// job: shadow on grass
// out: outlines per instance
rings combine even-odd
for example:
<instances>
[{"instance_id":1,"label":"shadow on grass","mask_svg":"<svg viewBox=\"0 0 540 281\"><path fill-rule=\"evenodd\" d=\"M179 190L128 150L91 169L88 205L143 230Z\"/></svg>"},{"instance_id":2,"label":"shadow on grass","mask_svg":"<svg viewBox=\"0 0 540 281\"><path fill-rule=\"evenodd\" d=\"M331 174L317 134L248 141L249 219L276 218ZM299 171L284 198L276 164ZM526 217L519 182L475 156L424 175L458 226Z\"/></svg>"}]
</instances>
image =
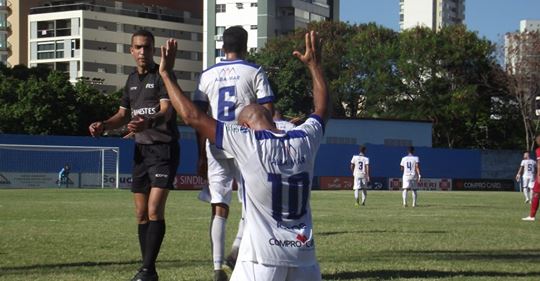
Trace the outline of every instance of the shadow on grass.
<instances>
[{"instance_id":1,"label":"shadow on grass","mask_svg":"<svg viewBox=\"0 0 540 281\"><path fill-rule=\"evenodd\" d=\"M540 249L528 249L526 250L490 250L476 251L472 250L468 251L462 251L458 250L454 251L446 251L448 250L439 251L435 250L431 251L409 251L401 252L402 255L415 256L427 257L431 259L458 260L483 260L481 259L490 260L528 260L526 259L540 260Z\"/></svg>"},{"instance_id":2,"label":"shadow on grass","mask_svg":"<svg viewBox=\"0 0 540 281\"><path fill-rule=\"evenodd\" d=\"M87 261L85 262L61 263L53 264L55 263L47 264L39 264L18 266L4 267L0 267L0 271L7 273L15 274L20 273L24 273L30 270L53 270L62 269L92 267L105 267L131 265L135 268L141 265L141 260L133 260L131 261L116 261L94 262ZM188 266L199 265L206 261L200 260L163 260L158 262L158 267L163 268Z\"/></svg>"},{"instance_id":3,"label":"shadow on grass","mask_svg":"<svg viewBox=\"0 0 540 281\"><path fill-rule=\"evenodd\" d=\"M328 236L344 234L350 234L371 233L403 233L422 234L444 234L448 232L446 231L441 231L437 230L429 231L431 230L423 231L419 231L399 230L360 230L356 231L329 231L316 233L316 236Z\"/></svg>"},{"instance_id":4,"label":"shadow on grass","mask_svg":"<svg viewBox=\"0 0 540 281\"><path fill-rule=\"evenodd\" d=\"M485 271L469 271L455 272L431 270L422 271L418 270L377 270L375 271L342 272L330 274L323 274L323 280L333 279L342 280L349 280L367 278L371 278L379 280L392 280L398 278L406 278L404 279L413 278L449 278L462 276L465 277L491 277L495 278L500 277L504 277L508 278L512 277L516 278L521 277L540 277L540 272L515 273L507 272Z\"/></svg>"}]
</instances>

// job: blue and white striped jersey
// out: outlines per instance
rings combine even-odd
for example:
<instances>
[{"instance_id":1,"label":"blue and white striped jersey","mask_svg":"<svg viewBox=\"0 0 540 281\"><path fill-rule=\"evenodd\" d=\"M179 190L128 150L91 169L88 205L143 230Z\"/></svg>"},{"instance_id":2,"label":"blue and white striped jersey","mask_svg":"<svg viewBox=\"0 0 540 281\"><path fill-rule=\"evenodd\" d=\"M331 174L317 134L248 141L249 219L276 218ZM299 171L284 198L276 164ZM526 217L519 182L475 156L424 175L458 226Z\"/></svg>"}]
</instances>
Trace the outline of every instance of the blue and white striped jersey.
<instances>
[{"instance_id":1,"label":"blue and white striped jersey","mask_svg":"<svg viewBox=\"0 0 540 281\"><path fill-rule=\"evenodd\" d=\"M239 166L244 179L244 203L246 223L243 239L239 252L238 260L276 266L309 266L316 263L315 248L313 236L311 211L309 202L315 158L323 136L324 123L318 115L312 115L301 125L285 133L276 133L269 131L256 131L236 125L219 122L216 131L216 147L224 150L233 155Z\"/></svg>"}]
</instances>

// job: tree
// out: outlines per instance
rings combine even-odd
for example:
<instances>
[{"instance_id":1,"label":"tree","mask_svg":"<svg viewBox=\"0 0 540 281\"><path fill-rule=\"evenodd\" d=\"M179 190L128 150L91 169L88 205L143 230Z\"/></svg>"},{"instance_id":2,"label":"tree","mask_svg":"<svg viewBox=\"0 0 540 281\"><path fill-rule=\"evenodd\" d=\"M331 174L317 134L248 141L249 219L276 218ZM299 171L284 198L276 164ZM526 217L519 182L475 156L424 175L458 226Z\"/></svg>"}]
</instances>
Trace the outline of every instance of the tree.
<instances>
[{"instance_id":1,"label":"tree","mask_svg":"<svg viewBox=\"0 0 540 281\"><path fill-rule=\"evenodd\" d=\"M508 75L508 88L509 92L515 99L517 103L525 130L525 141L527 149L532 149L535 135L538 125L537 117L535 115L535 98L540 95L540 34L538 31L534 32L524 32L508 33L505 37L505 49L506 71ZM534 121L537 121L535 126Z\"/></svg>"},{"instance_id":2,"label":"tree","mask_svg":"<svg viewBox=\"0 0 540 281\"><path fill-rule=\"evenodd\" d=\"M117 109L119 101L119 94L103 95L86 83L80 82L73 86L64 72L50 71L45 68L27 68L23 65L12 68L6 68L0 69L0 120L0 133L44 135L87 135L88 125L95 120L100 120L110 115Z\"/></svg>"},{"instance_id":3,"label":"tree","mask_svg":"<svg viewBox=\"0 0 540 281\"><path fill-rule=\"evenodd\" d=\"M423 28L410 29L400 33L372 24L353 25L333 22L319 22L307 26L319 33L323 39L323 64L325 75L328 81L334 108L333 117L362 117L416 120L430 120L433 124L433 142L435 146L450 147L512 148L511 140L503 130L516 127L511 97L505 95L505 77L494 56L495 45L458 25L445 28L438 32ZM291 57L290 51L301 46L306 29L297 30L294 34L270 40L266 47L252 57L268 71L270 83L278 98L277 108L291 115L309 113L310 85L307 73L299 63Z\"/></svg>"}]
</instances>

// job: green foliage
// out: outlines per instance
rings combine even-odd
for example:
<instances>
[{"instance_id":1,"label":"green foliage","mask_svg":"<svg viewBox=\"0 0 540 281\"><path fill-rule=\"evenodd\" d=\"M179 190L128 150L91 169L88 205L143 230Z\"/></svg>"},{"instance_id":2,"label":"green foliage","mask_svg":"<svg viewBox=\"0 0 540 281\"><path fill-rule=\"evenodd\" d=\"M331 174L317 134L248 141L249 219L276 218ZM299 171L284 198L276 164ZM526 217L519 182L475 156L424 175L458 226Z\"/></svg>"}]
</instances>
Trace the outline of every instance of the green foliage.
<instances>
[{"instance_id":1,"label":"green foliage","mask_svg":"<svg viewBox=\"0 0 540 281\"><path fill-rule=\"evenodd\" d=\"M399 33L372 23L358 25L330 22L311 23L307 28L317 31L323 39L323 65L333 103L333 117L357 117L414 120L427 120L433 123L433 146L463 148L514 148L521 145L521 140L512 136L519 135L523 128L516 116L518 112L513 97L507 94L505 74L495 59L495 46L489 41L459 25L445 28L438 32L423 28L410 29ZM276 108L290 116L307 115L311 110L311 101L309 75L299 62L291 55L293 49L303 50L305 28L292 34L271 40L266 47L251 58L268 70L270 83L278 98Z\"/></svg>"},{"instance_id":2,"label":"green foliage","mask_svg":"<svg viewBox=\"0 0 540 281\"><path fill-rule=\"evenodd\" d=\"M523 222L519 219L528 214L529 205L522 202L523 194L515 192L419 192L419 208L401 208L401 193L388 191L368 191L367 205L356 209L351 191L315 191L310 195L317 255L324 280L401 280L405 281L418 280L448 281L539 280L538 258L540 251L535 243L540 227L538 222ZM0 281L49 281L129 280L140 265L140 259L132 195L126 190L42 189L23 189L19 190L0 190L0 205L2 209L2 226L0 230L2 257L0 261ZM208 236L209 218L209 205L196 200L197 191L172 191L168 198L166 214L167 232L156 263L161 280L212 281L212 258ZM231 208L227 225L227 246L232 244L241 210L239 204L233 203Z\"/></svg>"},{"instance_id":3,"label":"green foliage","mask_svg":"<svg viewBox=\"0 0 540 281\"><path fill-rule=\"evenodd\" d=\"M49 70L45 68L33 68L29 69L22 65L18 65L11 69L7 68L0 69L0 119L4 121L0 123L0 133L43 135L87 135L88 125L93 121L102 119L113 113L117 106L120 94L103 95L89 85L84 82L78 82L75 86L70 83L67 76L63 73Z\"/></svg>"}]
</instances>

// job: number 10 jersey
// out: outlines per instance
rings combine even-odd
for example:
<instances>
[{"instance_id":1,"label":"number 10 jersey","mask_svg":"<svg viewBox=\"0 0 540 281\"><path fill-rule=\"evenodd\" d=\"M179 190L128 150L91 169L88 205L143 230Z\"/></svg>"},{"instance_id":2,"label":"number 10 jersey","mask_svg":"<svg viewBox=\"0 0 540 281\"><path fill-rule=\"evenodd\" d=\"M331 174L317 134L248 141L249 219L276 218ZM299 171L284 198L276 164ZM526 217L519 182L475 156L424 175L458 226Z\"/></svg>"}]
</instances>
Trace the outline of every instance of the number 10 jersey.
<instances>
[{"instance_id":1,"label":"number 10 jersey","mask_svg":"<svg viewBox=\"0 0 540 281\"><path fill-rule=\"evenodd\" d=\"M256 131L240 126L218 122L216 130L216 147L224 150L233 155L239 166L244 179L244 202L246 225L239 253L238 260L273 266L287 266L292 267L316 265L315 246L313 236L311 212L309 203L315 158L323 135L324 124L319 116L313 114L305 123L285 133L276 133L268 131Z\"/></svg>"}]
</instances>

